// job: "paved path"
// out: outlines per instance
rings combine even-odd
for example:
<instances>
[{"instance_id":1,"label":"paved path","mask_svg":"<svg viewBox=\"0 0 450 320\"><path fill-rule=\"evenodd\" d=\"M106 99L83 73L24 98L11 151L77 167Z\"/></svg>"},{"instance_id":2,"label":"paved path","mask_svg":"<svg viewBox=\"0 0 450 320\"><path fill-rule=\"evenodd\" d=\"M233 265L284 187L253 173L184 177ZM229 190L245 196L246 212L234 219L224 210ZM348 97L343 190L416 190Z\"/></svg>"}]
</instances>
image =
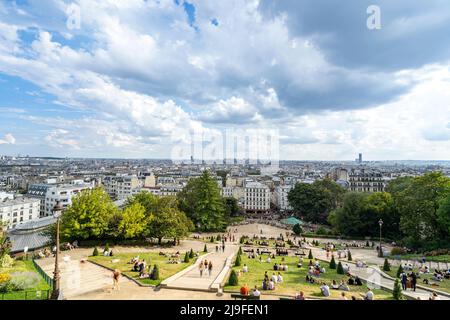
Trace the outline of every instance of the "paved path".
<instances>
[{"instance_id":1,"label":"paved path","mask_svg":"<svg viewBox=\"0 0 450 320\"><path fill-rule=\"evenodd\" d=\"M212 253L206 257L206 260L211 261L213 265L213 268L211 276L205 270L202 277L200 274L198 266L201 261L197 261L193 269L176 279L167 284L168 289L169 288L186 289L208 291L211 290L211 286L214 281L222 270L225 264L226 259L234 253L236 253L239 247L237 245L227 242L225 249L225 252L219 251L220 252L215 252L216 245L208 245L208 251Z\"/></svg>"},{"instance_id":2,"label":"paved path","mask_svg":"<svg viewBox=\"0 0 450 320\"><path fill-rule=\"evenodd\" d=\"M359 277L364 280L373 282L387 288L393 289L394 285L394 281L390 279L380 276L380 268L371 266L366 268L358 268L353 264L348 262L344 259L339 259L343 264L347 263L350 267L350 272L354 275ZM431 292L423 289L417 288L415 292L410 290L406 291L403 291L404 295L411 297L415 299L428 300ZM313 256L319 259L329 261L331 257L327 259L325 250L312 247L309 248L313 251ZM367 256L365 258L361 252L355 259L354 250L350 250L352 253L353 260L361 259L365 261L367 260ZM438 297L442 300L450 300L447 296L443 296ZM385 261L381 258L377 258L383 261ZM372 255L370 258L373 259Z\"/></svg>"}]
</instances>

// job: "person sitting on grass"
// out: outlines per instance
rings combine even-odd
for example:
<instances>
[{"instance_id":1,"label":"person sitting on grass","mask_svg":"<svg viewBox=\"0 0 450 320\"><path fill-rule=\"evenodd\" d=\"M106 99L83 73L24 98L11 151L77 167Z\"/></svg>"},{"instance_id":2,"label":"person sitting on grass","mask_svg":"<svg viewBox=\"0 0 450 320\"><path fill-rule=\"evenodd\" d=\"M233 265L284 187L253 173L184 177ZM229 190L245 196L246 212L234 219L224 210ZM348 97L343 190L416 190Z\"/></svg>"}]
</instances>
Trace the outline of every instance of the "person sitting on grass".
<instances>
[{"instance_id":1,"label":"person sitting on grass","mask_svg":"<svg viewBox=\"0 0 450 320\"><path fill-rule=\"evenodd\" d=\"M355 285L360 286L362 286L362 282L360 278L357 276L355 278Z\"/></svg>"},{"instance_id":2,"label":"person sitting on grass","mask_svg":"<svg viewBox=\"0 0 450 320\"><path fill-rule=\"evenodd\" d=\"M338 288L339 290L346 291L350 291L350 288L345 283L342 279Z\"/></svg>"},{"instance_id":3,"label":"person sitting on grass","mask_svg":"<svg viewBox=\"0 0 450 320\"><path fill-rule=\"evenodd\" d=\"M279 268L277 263L275 263L273 267L273 270L277 271L278 269Z\"/></svg>"},{"instance_id":4,"label":"person sitting on grass","mask_svg":"<svg viewBox=\"0 0 450 320\"><path fill-rule=\"evenodd\" d=\"M277 277L275 273L274 272L271 278L271 279L275 284L277 281Z\"/></svg>"},{"instance_id":5,"label":"person sitting on grass","mask_svg":"<svg viewBox=\"0 0 450 320\"><path fill-rule=\"evenodd\" d=\"M245 264L244 263L243 270L242 269L243 273L248 273L248 266Z\"/></svg>"},{"instance_id":6,"label":"person sitting on grass","mask_svg":"<svg viewBox=\"0 0 450 320\"><path fill-rule=\"evenodd\" d=\"M369 287L368 290L364 297L364 300L374 300L374 295L371 289Z\"/></svg>"},{"instance_id":7,"label":"person sitting on grass","mask_svg":"<svg viewBox=\"0 0 450 320\"><path fill-rule=\"evenodd\" d=\"M257 297L261 296L261 293L258 289L256 285L252 291L251 295L255 297Z\"/></svg>"},{"instance_id":8,"label":"person sitting on grass","mask_svg":"<svg viewBox=\"0 0 450 320\"><path fill-rule=\"evenodd\" d=\"M353 276L350 275L350 276L347 282L348 285L355 285L355 278L354 280Z\"/></svg>"},{"instance_id":9,"label":"person sitting on grass","mask_svg":"<svg viewBox=\"0 0 450 320\"><path fill-rule=\"evenodd\" d=\"M271 280L269 281L268 290L275 290L275 282Z\"/></svg>"},{"instance_id":10,"label":"person sitting on grass","mask_svg":"<svg viewBox=\"0 0 450 320\"><path fill-rule=\"evenodd\" d=\"M322 283L321 287L320 288L321 292L324 297L329 297L330 295L330 290L329 286L325 283Z\"/></svg>"},{"instance_id":11,"label":"person sitting on grass","mask_svg":"<svg viewBox=\"0 0 450 320\"><path fill-rule=\"evenodd\" d=\"M296 293L295 298L295 300L306 300L305 295L304 297L304 292L302 291L299 292L301 293Z\"/></svg>"},{"instance_id":12,"label":"person sitting on grass","mask_svg":"<svg viewBox=\"0 0 450 320\"><path fill-rule=\"evenodd\" d=\"M331 289L337 290L339 289L339 285L337 284L336 280L333 280L332 282Z\"/></svg>"},{"instance_id":13,"label":"person sitting on grass","mask_svg":"<svg viewBox=\"0 0 450 320\"><path fill-rule=\"evenodd\" d=\"M240 289L240 294L245 296L249 295L249 288L247 284L244 284Z\"/></svg>"},{"instance_id":14,"label":"person sitting on grass","mask_svg":"<svg viewBox=\"0 0 450 320\"><path fill-rule=\"evenodd\" d=\"M282 283L283 282L283 278L280 272L278 272L277 281L278 283Z\"/></svg>"},{"instance_id":15,"label":"person sitting on grass","mask_svg":"<svg viewBox=\"0 0 450 320\"><path fill-rule=\"evenodd\" d=\"M266 279L265 278L262 284L262 290L268 290L269 285L269 281Z\"/></svg>"},{"instance_id":16,"label":"person sitting on grass","mask_svg":"<svg viewBox=\"0 0 450 320\"><path fill-rule=\"evenodd\" d=\"M271 261L271 259L269 255L266 260L267 263L270 263Z\"/></svg>"},{"instance_id":17,"label":"person sitting on grass","mask_svg":"<svg viewBox=\"0 0 450 320\"><path fill-rule=\"evenodd\" d=\"M340 300L347 300L345 292L341 292L340 296Z\"/></svg>"}]
</instances>

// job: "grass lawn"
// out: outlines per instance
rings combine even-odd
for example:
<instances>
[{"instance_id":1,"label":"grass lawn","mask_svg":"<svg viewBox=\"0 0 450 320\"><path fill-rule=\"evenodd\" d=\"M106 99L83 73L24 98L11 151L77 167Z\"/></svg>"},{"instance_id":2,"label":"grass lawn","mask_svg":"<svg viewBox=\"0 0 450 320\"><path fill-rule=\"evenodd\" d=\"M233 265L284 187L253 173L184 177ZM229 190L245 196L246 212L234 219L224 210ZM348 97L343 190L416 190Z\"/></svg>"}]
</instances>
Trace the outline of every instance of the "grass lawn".
<instances>
[{"instance_id":1,"label":"grass lawn","mask_svg":"<svg viewBox=\"0 0 450 320\"><path fill-rule=\"evenodd\" d=\"M419 285L429 288L439 290L450 293L450 280L448 279L444 279L444 280L440 282L432 280L433 274L419 274L420 278L418 278L417 283ZM397 273L398 267L394 266L391 266L391 271L383 271L387 274L394 278L398 277L397 276ZM427 279L431 282L437 284L437 286L435 285L427 285L423 283L423 279ZM419 272L418 268L413 268L413 270L417 275ZM380 269L383 270L383 266L380 266ZM407 271L408 274L411 271Z\"/></svg>"},{"instance_id":2,"label":"grass lawn","mask_svg":"<svg viewBox=\"0 0 450 320\"><path fill-rule=\"evenodd\" d=\"M138 281L143 284L158 285L167 278L179 272L185 268L193 264L197 258L191 259L189 263L171 264L168 263L169 258L162 256L157 252L147 253L124 253L116 254L112 257L106 256L90 256L88 259L101 265L111 269L119 269L124 274ZM148 268L150 264L152 268L156 263L159 268L159 272L160 280L152 280L148 278L140 279L138 272L132 271L133 265L129 263L130 260L139 255L140 260L145 259ZM184 261L184 253L182 253L180 257L181 261ZM113 261L118 260L117 262L113 263ZM148 272L148 269L145 271Z\"/></svg>"},{"instance_id":3,"label":"grass lawn","mask_svg":"<svg viewBox=\"0 0 450 320\"><path fill-rule=\"evenodd\" d=\"M39 300L47 298L47 292L44 291L51 289L45 281L39 274L35 268L31 260L24 261L20 260L16 260L11 268L0 268L0 273L5 273L9 274L17 272L31 272L36 273L40 280L34 287L26 290L16 291L10 292L4 294L0 293L0 299L9 300Z\"/></svg>"},{"instance_id":4,"label":"grass lawn","mask_svg":"<svg viewBox=\"0 0 450 320\"><path fill-rule=\"evenodd\" d=\"M272 291L263 291L262 294L276 294L293 296L296 292L303 291L306 296L318 297L322 296L320 289L320 283L311 284L306 282L305 279L308 269L309 259L303 259L301 268L297 267L299 257L285 257L285 262L288 266L288 271L281 271L283 278L283 283L276 285L276 289ZM282 262L282 257L277 257L269 263L264 262L260 263L258 259L249 259L244 253L242 256L242 265L238 267L233 267L234 270L242 269L243 264L248 264L249 272L241 275L239 279L239 286L226 286L224 290L239 291L242 284L248 284L249 288L253 288L256 284L261 291L262 283L265 271L268 271L269 276L278 271L273 271L273 266L275 262L279 264ZM329 265L321 262L321 265L325 267L326 271L319 279L319 282L326 282L330 287L333 279L339 283L342 279L347 282L347 276L336 274L336 270L329 269ZM364 284L363 286L350 286L351 291L346 293L348 300L353 295L358 298L368 290ZM392 299L392 294L382 290L374 289L375 299ZM336 290L331 290L331 298L339 298L340 291ZM265 262L266 255L263 259Z\"/></svg>"},{"instance_id":5,"label":"grass lawn","mask_svg":"<svg viewBox=\"0 0 450 320\"><path fill-rule=\"evenodd\" d=\"M436 262L449 263L450 265L450 255L441 255L437 256L425 256L426 260L426 262ZM397 257L403 260L422 260L423 256L424 255L418 254L407 254L403 255L400 255Z\"/></svg>"}]
</instances>

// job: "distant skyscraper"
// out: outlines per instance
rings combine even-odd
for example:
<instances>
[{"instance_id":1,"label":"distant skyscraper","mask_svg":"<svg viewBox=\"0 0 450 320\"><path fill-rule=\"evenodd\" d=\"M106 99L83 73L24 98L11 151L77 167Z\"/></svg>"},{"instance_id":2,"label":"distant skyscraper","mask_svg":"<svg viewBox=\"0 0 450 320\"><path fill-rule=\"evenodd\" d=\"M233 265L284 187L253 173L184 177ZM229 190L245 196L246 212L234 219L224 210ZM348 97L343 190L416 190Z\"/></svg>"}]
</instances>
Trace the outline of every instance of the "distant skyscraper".
<instances>
[{"instance_id":1,"label":"distant skyscraper","mask_svg":"<svg viewBox=\"0 0 450 320\"><path fill-rule=\"evenodd\" d=\"M361 164L363 160L362 159L362 153L359 153L358 163Z\"/></svg>"}]
</instances>

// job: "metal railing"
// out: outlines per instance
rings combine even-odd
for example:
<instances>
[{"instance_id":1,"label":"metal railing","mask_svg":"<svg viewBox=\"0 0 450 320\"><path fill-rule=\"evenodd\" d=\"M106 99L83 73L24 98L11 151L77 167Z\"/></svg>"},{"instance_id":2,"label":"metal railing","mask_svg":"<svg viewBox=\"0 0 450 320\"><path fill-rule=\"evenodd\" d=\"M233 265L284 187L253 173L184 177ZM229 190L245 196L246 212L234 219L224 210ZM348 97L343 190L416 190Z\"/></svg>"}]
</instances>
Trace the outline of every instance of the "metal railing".
<instances>
[{"instance_id":1,"label":"metal railing","mask_svg":"<svg viewBox=\"0 0 450 320\"><path fill-rule=\"evenodd\" d=\"M42 269L37 262L33 259L32 261L34 266L38 273L42 276L45 281L50 287L52 290L53 286L53 279L43 270Z\"/></svg>"},{"instance_id":2,"label":"metal railing","mask_svg":"<svg viewBox=\"0 0 450 320\"><path fill-rule=\"evenodd\" d=\"M23 291L14 291L6 293L0 293L0 300L49 300L51 295L51 291L52 290L49 289L45 290Z\"/></svg>"}]
</instances>

